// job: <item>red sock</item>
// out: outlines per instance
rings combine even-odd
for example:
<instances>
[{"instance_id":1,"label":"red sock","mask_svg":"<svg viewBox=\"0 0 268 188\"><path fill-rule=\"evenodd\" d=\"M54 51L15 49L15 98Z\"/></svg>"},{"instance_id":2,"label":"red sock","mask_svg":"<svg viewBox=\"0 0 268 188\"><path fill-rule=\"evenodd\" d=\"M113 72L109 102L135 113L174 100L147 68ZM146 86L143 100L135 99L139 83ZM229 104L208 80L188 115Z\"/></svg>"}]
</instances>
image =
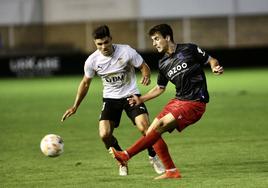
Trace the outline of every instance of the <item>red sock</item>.
<instances>
[{"instance_id":1,"label":"red sock","mask_svg":"<svg viewBox=\"0 0 268 188\"><path fill-rule=\"evenodd\" d=\"M157 130L152 130L145 136L143 136L134 143L131 147L126 150L130 158L138 153L151 146L161 137L161 134L156 131Z\"/></svg>"},{"instance_id":2,"label":"red sock","mask_svg":"<svg viewBox=\"0 0 268 188\"><path fill-rule=\"evenodd\" d=\"M161 160L163 164L164 165L166 170L170 169L174 169L176 168L174 163L173 162L173 161L169 153L168 148L166 144L162 138L161 136L153 146L154 149L158 156Z\"/></svg>"}]
</instances>

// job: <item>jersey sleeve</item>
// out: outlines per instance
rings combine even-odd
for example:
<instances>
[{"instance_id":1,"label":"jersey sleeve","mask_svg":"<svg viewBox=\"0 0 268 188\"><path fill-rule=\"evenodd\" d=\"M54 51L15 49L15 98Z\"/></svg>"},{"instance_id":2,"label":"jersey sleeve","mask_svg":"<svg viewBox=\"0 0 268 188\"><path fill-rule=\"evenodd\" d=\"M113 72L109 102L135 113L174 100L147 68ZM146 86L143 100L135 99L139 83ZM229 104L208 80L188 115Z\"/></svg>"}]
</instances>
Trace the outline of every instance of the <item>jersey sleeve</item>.
<instances>
[{"instance_id":1,"label":"jersey sleeve","mask_svg":"<svg viewBox=\"0 0 268 188\"><path fill-rule=\"evenodd\" d=\"M162 74L160 73L162 72L159 72L157 80L157 85L161 88L165 88L167 85L169 80Z\"/></svg>"},{"instance_id":2,"label":"jersey sleeve","mask_svg":"<svg viewBox=\"0 0 268 188\"><path fill-rule=\"evenodd\" d=\"M203 65L207 64L209 57L209 55L202 49L196 45L193 45L193 47L194 53L198 61L199 62L201 62L199 63Z\"/></svg>"},{"instance_id":3,"label":"jersey sleeve","mask_svg":"<svg viewBox=\"0 0 268 188\"><path fill-rule=\"evenodd\" d=\"M127 48L129 56L130 56L131 64L135 67L137 68L140 67L144 60L143 59L139 53L134 49L129 46Z\"/></svg>"},{"instance_id":4,"label":"jersey sleeve","mask_svg":"<svg viewBox=\"0 0 268 188\"><path fill-rule=\"evenodd\" d=\"M93 78L95 75L95 71L93 67L93 63L91 59L89 58L88 58L85 63L84 66L84 75L89 78Z\"/></svg>"}]
</instances>

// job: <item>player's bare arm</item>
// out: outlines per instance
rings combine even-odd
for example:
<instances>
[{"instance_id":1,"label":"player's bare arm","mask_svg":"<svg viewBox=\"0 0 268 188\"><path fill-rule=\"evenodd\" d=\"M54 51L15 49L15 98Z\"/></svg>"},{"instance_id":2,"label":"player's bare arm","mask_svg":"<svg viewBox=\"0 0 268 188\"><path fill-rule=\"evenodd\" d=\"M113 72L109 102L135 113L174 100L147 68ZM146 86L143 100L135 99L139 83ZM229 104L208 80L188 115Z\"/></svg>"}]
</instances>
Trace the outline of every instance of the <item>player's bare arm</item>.
<instances>
[{"instance_id":1,"label":"player's bare arm","mask_svg":"<svg viewBox=\"0 0 268 188\"><path fill-rule=\"evenodd\" d=\"M165 90L165 88L161 87L157 85L158 86L156 86L148 92L145 94L139 97L135 95L134 94L131 98L127 99L129 100L129 104L132 106L134 105L138 105L145 102L146 101L150 100L157 97L162 94Z\"/></svg>"},{"instance_id":2,"label":"player's bare arm","mask_svg":"<svg viewBox=\"0 0 268 188\"><path fill-rule=\"evenodd\" d=\"M221 66L220 65L217 59L210 57L208 62L210 66L213 73L217 75L219 75L223 73L224 71L223 67Z\"/></svg>"},{"instance_id":3,"label":"player's bare arm","mask_svg":"<svg viewBox=\"0 0 268 188\"><path fill-rule=\"evenodd\" d=\"M85 75L79 85L77 92L76 98L73 106L66 110L66 111L62 117L61 121L63 122L65 119L76 113L77 110L80 104L86 95L88 91L90 85L91 79L92 78L87 78Z\"/></svg>"},{"instance_id":4,"label":"player's bare arm","mask_svg":"<svg viewBox=\"0 0 268 188\"><path fill-rule=\"evenodd\" d=\"M139 68L142 74L142 78L140 82L142 84L146 86L150 84L151 80L150 79L151 72L149 67L144 61L141 66Z\"/></svg>"}]
</instances>

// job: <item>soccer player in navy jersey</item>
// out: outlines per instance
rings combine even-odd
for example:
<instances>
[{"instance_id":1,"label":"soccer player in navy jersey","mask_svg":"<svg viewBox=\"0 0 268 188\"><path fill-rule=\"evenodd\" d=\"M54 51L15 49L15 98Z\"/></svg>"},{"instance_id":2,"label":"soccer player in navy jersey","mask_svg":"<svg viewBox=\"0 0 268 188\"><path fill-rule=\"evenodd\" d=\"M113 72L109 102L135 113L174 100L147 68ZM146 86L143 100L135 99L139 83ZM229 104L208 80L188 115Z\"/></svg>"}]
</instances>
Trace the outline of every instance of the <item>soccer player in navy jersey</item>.
<instances>
[{"instance_id":1,"label":"soccer player in navy jersey","mask_svg":"<svg viewBox=\"0 0 268 188\"><path fill-rule=\"evenodd\" d=\"M159 72L157 80L157 85L147 93L141 96L134 96L128 100L131 105L138 105L144 102L159 96L164 92L168 82L170 82L175 85L176 91L175 98L170 100L167 104L157 116L151 124L145 136L142 137L138 140L130 147L124 151L118 151L112 147L110 148L110 152L114 158L122 164L126 163L130 158L148 147L153 146L159 157L162 161L166 169L165 173L155 178L156 179L181 178L181 175L173 162L166 145L161 136L165 132L171 132L176 129L180 132L186 127L195 123L201 118L205 111L206 105L209 101L209 95L207 90L207 86L205 74L202 68L206 65L209 65L214 74L219 75L223 73L223 68L216 59L210 56L204 51L194 44L176 44L173 39L173 32L170 26L166 24L159 24L150 29L149 34L153 42L153 45L159 53L166 53L159 62Z\"/></svg>"}]
</instances>

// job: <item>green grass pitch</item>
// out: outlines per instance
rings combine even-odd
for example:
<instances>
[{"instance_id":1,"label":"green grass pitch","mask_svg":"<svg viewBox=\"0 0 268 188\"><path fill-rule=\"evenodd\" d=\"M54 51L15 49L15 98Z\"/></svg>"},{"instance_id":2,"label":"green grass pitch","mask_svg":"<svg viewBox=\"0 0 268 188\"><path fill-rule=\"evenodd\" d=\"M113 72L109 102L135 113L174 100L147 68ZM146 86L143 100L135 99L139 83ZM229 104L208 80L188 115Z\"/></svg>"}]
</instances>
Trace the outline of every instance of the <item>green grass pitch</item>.
<instances>
[{"instance_id":1,"label":"green grass pitch","mask_svg":"<svg viewBox=\"0 0 268 188\"><path fill-rule=\"evenodd\" d=\"M16 187L20 188L57 187L61 188L82 187L114 187L118 188L125 187L147 187L158 188L162 187L205 188L224 188L228 187L237 188L268 188L268 68L261 69L226 69L222 76L214 76L211 72L207 71L207 78L210 95L210 102L207 107L207 111L201 120L181 133L174 132L163 136L167 143L171 154L177 166L181 171L183 178L179 180L163 180L157 181L152 179L157 175L149 164L146 150L135 157L129 162L130 175L126 177L119 177L116 163L107 152L98 135L98 118L102 105L101 98L102 84L98 78L94 79L89 92L76 114L61 124L60 120L67 107L73 104L77 88L81 78L80 76L68 77L38 78L32 79L0 79L0 187L7 188ZM60 134L65 142L65 151L60 157L54 158L45 157L41 152L39 146L42 137L50 133ZM141 135L124 114L119 128L114 131L123 149L129 146ZM146 103L152 120L168 100L174 96L174 87L170 84L166 92L156 99ZM147 91L154 86L157 74L153 74L153 84L147 87L139 86L142 92Z\"/></svg>"}]
</instances>

